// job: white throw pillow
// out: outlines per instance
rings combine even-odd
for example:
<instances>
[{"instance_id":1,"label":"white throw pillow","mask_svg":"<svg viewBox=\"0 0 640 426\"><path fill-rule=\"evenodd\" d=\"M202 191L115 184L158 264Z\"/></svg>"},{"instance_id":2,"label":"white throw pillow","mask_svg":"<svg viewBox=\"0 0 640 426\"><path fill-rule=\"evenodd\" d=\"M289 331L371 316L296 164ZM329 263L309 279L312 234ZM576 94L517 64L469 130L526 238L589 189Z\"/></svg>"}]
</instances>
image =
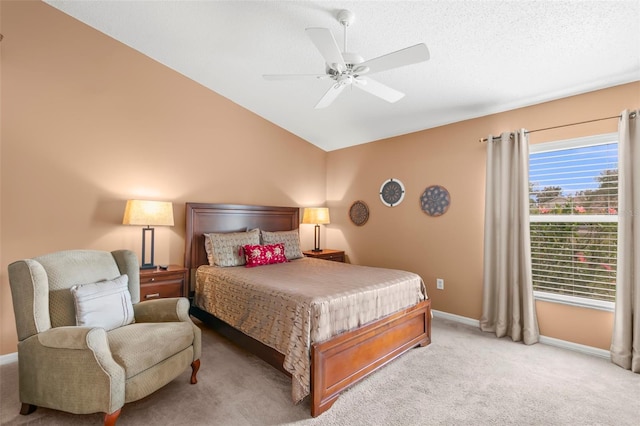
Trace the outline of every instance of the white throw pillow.
<instances>
[{"instance_id":1,"label":"white throw pillow","mask_svg":"<svg viewBox=\"0 0 640 426\"><path fill-rule=\"evenodd\" d=\"M76 312L76 326L101 327L108 331L134 322L134 314L128 284L128 275L122 275L115 279L74 286L70 289L73 296Z\"/></svg>"}]
</instances>

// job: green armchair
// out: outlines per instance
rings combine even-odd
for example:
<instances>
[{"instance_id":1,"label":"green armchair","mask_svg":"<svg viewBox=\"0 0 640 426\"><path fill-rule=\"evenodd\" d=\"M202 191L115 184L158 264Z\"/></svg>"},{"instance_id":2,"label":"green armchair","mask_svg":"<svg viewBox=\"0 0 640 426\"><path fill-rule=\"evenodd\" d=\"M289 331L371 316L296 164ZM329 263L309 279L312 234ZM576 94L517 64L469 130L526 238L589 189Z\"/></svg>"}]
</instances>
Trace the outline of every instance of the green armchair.
<instances>
[{"instance_id":1,"label":"green armchair","mask_svg":"<svg viewBox=\"0 0 640 426\"><path fill-rule=\"evenodd\" d=\"M189 303L187 298L156 299L140 303L139 264L135 254L127 249L110 252L90 250L69 250L14 262L8 267L18 338L19 389L22 415L30 414L39 406L79 414L105 412L104 425L114 425L124 404L146 397L173 380L191 366L191 384L197 383L196 375L200 365L201 331L189 318ZM98 326L104 316L116 316L120 322L124 311L122 324ZM81 288L92 293L82 299L78 295ZM94 304L85 307L85 299Z\"/></svg>"}]
</instances>

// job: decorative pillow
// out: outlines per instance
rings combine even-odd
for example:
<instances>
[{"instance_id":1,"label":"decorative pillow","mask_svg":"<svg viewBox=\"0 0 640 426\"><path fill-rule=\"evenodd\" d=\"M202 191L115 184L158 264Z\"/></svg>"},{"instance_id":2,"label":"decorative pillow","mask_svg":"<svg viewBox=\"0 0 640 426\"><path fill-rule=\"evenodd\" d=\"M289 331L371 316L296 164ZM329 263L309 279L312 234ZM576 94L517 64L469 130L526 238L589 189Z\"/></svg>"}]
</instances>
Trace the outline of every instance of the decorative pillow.
<instances>
[{"instance_id":1,"label":"decorative pillow","mask_svg":"<svg viewBox=\"0 0 640 426\"><path fill-rule=\"evenodd\" d=\"M245 257L242 251L244 245L260 245L260 230L257 228L246 232L220 233L213 233L205 234L205 241L209 239L211 254L209 258L209 265L214 266L226 267L233 266L245 265Z\"/></svg>"},{"instance_id":2,"label":"decorative pillow","mask_svg":"<svg viewBox=\"0 0 640 426\"><path fill-rule=\"evenodd\" d=\"M76 313L76 322L77 326L100 327L108 331L134 322L134 312L128 285L128 275L123 275L113 280L107 280L94 283L73 286L70 290L73 296Z\"/></svg>"},{"instance_id":3,"label":"decorative pillow","mask_svg":"<svg viewBox=\"0 0 640 426\"><path fill-rule=\"evenodd\" d=\"M283 243L285 248L285 255L288 260L298 259L303 257L303 254L300 248L300 243L298 229L294 229L296 230L271 232L267 231L261 231L263 244L267 245L268 244Z\"/></svg>"},{"instance_id":4,"label":"decorative pillow","mask_svg":"<svg viewBox=\"0 0 640 426\"><path fill-rule=\"evenodd\" d=\"M271 264L288 262L286 258L284 244L280 243L276 244L268 245L245 245L244 250L246 261L246 267L252 267Z\"/></svg>"}]
</instances>

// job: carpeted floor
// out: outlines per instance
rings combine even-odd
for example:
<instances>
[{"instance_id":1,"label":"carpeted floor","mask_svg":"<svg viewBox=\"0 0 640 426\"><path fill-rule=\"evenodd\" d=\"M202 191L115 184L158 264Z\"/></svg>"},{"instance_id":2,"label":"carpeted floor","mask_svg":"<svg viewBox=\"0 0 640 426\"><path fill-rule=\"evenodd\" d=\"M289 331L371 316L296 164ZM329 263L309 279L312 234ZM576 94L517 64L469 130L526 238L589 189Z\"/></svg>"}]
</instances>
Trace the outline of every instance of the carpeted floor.
<instances>
[{"instance_id":1,"label":"carpeted floor","mask_svg":"<svg viewBox=\"0 0 640 426\"><path fill-rule=\"evenodd\" d=\"M481 332L476 328L437 318L433 320L432 345L412 350L344 393L329 411L314 419L310 417L308 399L296 406L290 402L290 382L287 377L264 362L236 347L203 325L203 355L198 385L189 385L190 370L148 398L124 406L119 422L120 426L149 424L160 425L466 425L635 425L640 423L640 375L622 369L603 359L541 344L527 346ZM0 420L3 425L73 425L102 424L102 415L74 415L41 408L29 416L20 416L17 386L17 363L0 366Z\"/></svg>"}]
</instances>

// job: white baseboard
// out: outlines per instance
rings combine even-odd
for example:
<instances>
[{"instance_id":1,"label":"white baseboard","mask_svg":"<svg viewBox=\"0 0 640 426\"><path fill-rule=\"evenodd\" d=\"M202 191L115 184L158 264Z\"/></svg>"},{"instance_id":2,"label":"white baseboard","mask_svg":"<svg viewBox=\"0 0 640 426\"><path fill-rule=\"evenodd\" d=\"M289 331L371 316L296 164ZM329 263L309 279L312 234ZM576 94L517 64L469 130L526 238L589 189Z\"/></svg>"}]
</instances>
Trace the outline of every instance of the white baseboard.
<instances>
[{"instance_id":1,"label":"white baseboard","mask_svg":"<svg viewBox=\"0 0 640 426\"><path fill-rule=\"evenodd\" d=\"M474 319L462 316L441 311L436 310L432 310L433 316L436 318L441 318L468 325L472 326L479 327L479 320Z\"/></svg>"},{"instance_id":2,"label":"white baseboard","mask_svg":"<svg viewBox=\"0 0 640 426\"><path fill-rule=\"evenodd\" d=\"M607 350L571 342L541 335L540 338L539 343L570 350L606 359L610 359L610 352ZM432 310L434 318L441 318L464 324L475 327L479 327L479 321L471 318L436 310Z\"/></svg>"},{"instance_id":3,"label":"white baseboard","mask_svg":"<svg viewBox=\"0 0 640 426\"><path fill-rule=\"evenodd\" d=\"M10 364L18 361L18 356L17 352L13 352L15 353L4 354L6 355L0 355L0 365Z\"/></svg>"},{"instance_id":4,"label":"white baseboard","mask_svg":"<svg viewBox=\"0 0 640 426\"><path fill-rule=\"evenodd\" d=\"M599 348L589 346L571 342L558 339L541 335L539 342L543 344L562 348L598 357L606 359L611 359L610 351Z\"/></svg>"}]
</instances>

